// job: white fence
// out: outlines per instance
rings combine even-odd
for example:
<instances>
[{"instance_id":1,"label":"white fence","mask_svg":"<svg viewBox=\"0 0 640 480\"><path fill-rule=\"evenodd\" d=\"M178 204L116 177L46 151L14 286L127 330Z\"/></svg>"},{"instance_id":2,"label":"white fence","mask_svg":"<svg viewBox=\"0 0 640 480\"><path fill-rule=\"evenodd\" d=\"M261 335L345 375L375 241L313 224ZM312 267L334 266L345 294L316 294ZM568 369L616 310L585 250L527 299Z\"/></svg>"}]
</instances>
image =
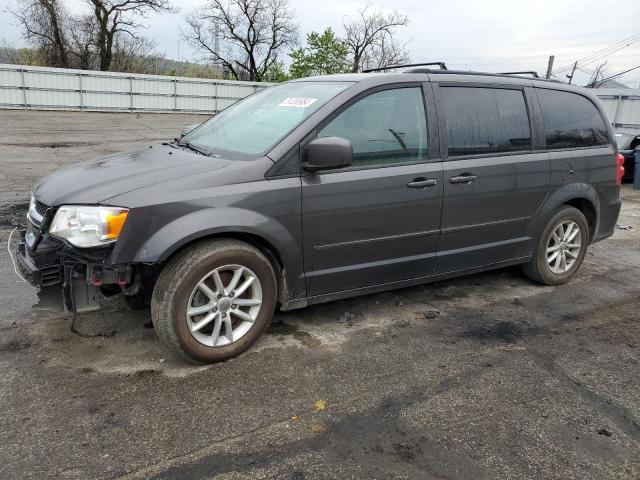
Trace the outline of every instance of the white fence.
<instances>
[{"instance_id":1,"label":"white fence","mask_svg":"<svg viewBox=\"0 0 640 480\"><path fill-rule=\"evenodd\" d=\"M50 110L154 112L213 113L220 111L236 101L271 84L265 83L199 79L193 78L92 71L0 64L0 108ZM640 89L597 89L593 92L601 99L614 127L629 126L640 126Z\"/></svg>"},{"instance_id":2,"label":"white fence","mask_svg":"<svg viewBox=\"0 0 640 480\"><path fill-rule=\"evenodd\" d=\"M265 83L199 79L192 78L77 70L0 64L0 108L49 110L156 112L215 113L225 108L236 101L269 85Z\"/></svg>"},{"instance_id":3,"label":"white fence","mask_svg":"<svg viewBox=\"0 0 640 480\"><path fill-rule=\"evenodd\" d=\"M623 88L611 89L603 89L595 89L594 92L600 99L614 127L636 127L640 128L640 89L627 89Z\"/></svg>"}]
</instances>

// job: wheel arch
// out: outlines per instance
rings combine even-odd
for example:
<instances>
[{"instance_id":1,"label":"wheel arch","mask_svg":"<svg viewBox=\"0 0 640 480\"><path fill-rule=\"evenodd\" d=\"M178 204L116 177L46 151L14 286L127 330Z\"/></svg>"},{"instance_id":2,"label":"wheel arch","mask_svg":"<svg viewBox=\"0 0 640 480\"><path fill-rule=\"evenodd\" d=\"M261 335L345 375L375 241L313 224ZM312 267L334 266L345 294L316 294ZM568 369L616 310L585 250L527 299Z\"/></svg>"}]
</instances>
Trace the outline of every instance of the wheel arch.
<instances>
[{"instance_id":1,"label":"wheel arch","mask_svg":"<svg viewBox=\"0 0 640 480\"><path fill-rule=\"evenodd\" d=\"M586 219L589 229L589 239L590 243L594 238L596 233L597 221L598 217L595 205L588 199L583 197L578 198L574 198L566 201L563 205L571 206L577 209L582 212Z\"/></svg>"},{"instance_id":2,"label":"wheel arch","mask_svg":"<svg viewBox=\"0 0 640 480\"><path fill-rule=\"evenodd\" d=\"M306 296L306 288L302 266L301 242L299 238L299 232L293 231L274 219L254 211L237 208L216 208L200 210L178 217L154 231L152 235L136 235L143 241L123 242L130 248L114 251L111 261L115 264L138 264L152 266L158 271L176 254L198 242L223 238L237 239L255 247L265 255L273 266L278 282L279 302Z\"/></svg>"},{"instance_id":3,"label":"wheel arch","mask_svg":"<svg viewBox=\"0 0 640 480\"><path fill-rule=\"evenodd\" d=\"M589 238L591 243L598 232L600 217L599 219L600 203L598 193L591 185L583 183L566 184L559 188L549 195L532 220L528 230L528 235L532 238L537 240L543 231L548 221L555 213L560 208L567 205L578 209L585 215L589 228Z\"/></svg>"},{"instance_id":4,"label":"wheel arch","mask_svg":"<svg viewBox=\"0 0 640 480\"><path fill-rule=\"evenodd\" d=\"M207 234L194 238L175 249L163 260L163 264L167 262L182 251L200 242L213 241L225 239L234 239L248 244L252 246L262 253L269 261L273 268L277 280L278 302L283 304L288 298L288 287L289 283L286 276L286 268L280 252L270 241L255 233L242 231L222 231L214 233Z\"/></svg>"}]
</instances>

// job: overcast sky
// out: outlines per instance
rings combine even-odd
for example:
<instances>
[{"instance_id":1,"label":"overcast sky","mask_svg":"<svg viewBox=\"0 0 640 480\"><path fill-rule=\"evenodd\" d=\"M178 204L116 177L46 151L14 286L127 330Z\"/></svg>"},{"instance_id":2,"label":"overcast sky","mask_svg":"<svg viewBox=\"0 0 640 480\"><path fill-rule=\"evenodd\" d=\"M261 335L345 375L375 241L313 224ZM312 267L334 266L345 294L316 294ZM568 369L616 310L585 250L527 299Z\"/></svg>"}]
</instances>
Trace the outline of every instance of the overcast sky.
<instances>
[{"instance_id":1,"label":"overcast sky","mask_svg":"<svg viewBox=\"0 0 640 480\"><path fill-rule=\"evenodd\" d=\"M640 34L640 0L619 0L610 6L601 0L538 0L534 2L491 0L478 1L446 0L396 0L374 3L385 10L395 9L409 16L409 26L399 30L399 37L408 43L412 61L445 61L450 68L490 71L533 70L544 73L549 55L555 54L555 69L564 67L635 34ZM301 42L306 32L322 30L330 25L340 35L343 18L352 16L365 1L323 0L289 0L301 29ZM173 0L173 5L180 9L178 14L150 16L146 21L150 28L145 33L158 43L158 50L173 59L195 60L195 53L180 37L180 29L185 14L205 0ZM640 64L640 38L637 42L607 57L606 74L611 75ZM5 7L21 0L0 0L0 37L14 47L24 44L11 17L5 13ZM621 78L636 87L640 85L640 68ZM82 0L64 0L70 11L79 12L86 8ZM593 68L606 59L599 57L588 63L584 62L583 68ZM582 84L589 77L580 72L576 77Z\"/></svg>"}]
</instances>

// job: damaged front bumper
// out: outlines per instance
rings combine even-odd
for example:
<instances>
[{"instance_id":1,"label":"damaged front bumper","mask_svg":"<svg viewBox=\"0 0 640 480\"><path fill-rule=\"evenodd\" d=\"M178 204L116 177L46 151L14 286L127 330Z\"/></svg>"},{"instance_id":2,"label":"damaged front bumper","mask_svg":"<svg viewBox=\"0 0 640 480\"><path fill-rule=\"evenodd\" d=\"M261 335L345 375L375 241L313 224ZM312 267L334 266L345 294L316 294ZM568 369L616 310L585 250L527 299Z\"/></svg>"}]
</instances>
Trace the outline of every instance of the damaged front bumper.
<instances>
[{"instance_id":1,"label":"damaged front bumper","mask_svg":"<svg viewBox=\"0 0 640 480\"><path fill-rule=\"evenodd\" d=\"M135 293L135 282L133 282L133 267L129 265L116 266L109 264L108 259L112 248L90 249L85 250L72 247L67 244L48 235L37 242L29 241L29 229L22 229L20 233L20 239L16 248L16 264L21 276L38 289L39 302L35 308L59 312L67 311L74 312L86 312L100 309L106 303L108 296L123 291L129 294Z\"/></svg>"}]
</instances>

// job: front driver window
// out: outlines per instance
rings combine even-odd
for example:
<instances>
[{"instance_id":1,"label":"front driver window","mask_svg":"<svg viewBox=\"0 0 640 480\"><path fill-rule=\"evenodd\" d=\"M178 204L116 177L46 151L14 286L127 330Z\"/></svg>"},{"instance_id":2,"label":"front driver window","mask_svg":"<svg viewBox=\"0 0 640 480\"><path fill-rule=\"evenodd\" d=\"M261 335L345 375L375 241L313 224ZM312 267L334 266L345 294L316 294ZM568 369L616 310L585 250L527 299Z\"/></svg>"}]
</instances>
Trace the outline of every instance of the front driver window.
<instances>
[{"instance_id":1,"label":"front driver window","mask_svg":"<svg viewBox=\"0 0 640 480\"><path fill-rule=\"evenodd\" d=\"M427 157L427 136L425 112L421 87L409 87L381 91L372 94L358 101L343 111L319 132L318 137L338 136L347 139L351 142L353 149L353 166L364 166L422 160Z\"/></svg>"}]
</instances>

